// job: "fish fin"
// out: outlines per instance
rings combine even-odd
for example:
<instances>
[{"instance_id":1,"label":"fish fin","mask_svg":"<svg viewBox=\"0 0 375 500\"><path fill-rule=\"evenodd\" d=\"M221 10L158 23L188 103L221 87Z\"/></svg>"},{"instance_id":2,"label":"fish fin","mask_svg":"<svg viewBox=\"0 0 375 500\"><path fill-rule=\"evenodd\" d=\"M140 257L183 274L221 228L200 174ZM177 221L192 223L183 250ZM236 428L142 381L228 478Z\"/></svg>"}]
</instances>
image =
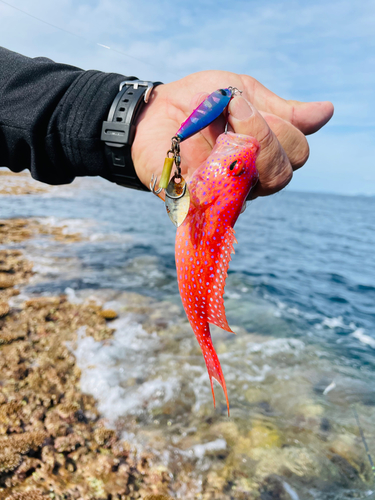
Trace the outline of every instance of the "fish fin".
<instances>
[{"instance_id":1,"label":"fish fin","mask_svg":"<svg viewBox=\"0 0 375 500\"><path fill-rule=\"evenodd\" d=\"M196 334L198 340L203 354L207 369L209 375L213 399L214 406L215 408L215 397L213 383L213 377L220 384L224 392L226 400L228 415L229 417L229 402L227 392L226 385L224 377L219 360L213 345L212 342L210 331L208 322L204 327L204 334L200 333L199 335Z\"/></svg>"},{"instance_id":2,"label":"fish fin","mask_svg":"<svg viewBox=\"0 0 375 500\"><path fill-rule=\"evenodd\" d=\"M229 332L234 333L229 326L226 318L223 295L231 255L235 253L233 245L237 242L234 229L232 227L228 226L223 236L219 254L216 260L219 262L215 264L213 275L210 276L211 290L207 306L207 321L212 324L217 326Z\"/></svg>"}]
</instances>

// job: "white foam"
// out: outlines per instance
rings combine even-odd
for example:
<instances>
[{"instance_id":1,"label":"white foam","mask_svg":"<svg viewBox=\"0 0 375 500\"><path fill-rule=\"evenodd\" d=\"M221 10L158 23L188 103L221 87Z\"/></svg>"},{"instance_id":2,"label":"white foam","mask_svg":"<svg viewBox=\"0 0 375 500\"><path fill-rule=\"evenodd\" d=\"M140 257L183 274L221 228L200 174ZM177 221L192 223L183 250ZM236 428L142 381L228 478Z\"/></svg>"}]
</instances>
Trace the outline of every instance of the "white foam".
<instances>
[{"instance_id":1,"label":"white foam","mask_svg":"<svg viewBox=\"0 0 375 500\"><path fill-rule=\"evenodd\" d=\"M299 355L301 351L305 348L305 344L301 340L288 338L281 338L279 339L272 339L267 341L263 343L253 343L247 346L247 353L260 353L266 356L273 356L280 353L291 353L297 356Z\"/></svg>"},{"instance_id":2,"label":"white foam","mask_svg":"<svg viewBox=\"0 0 375 500\"><path fill-rule=\"evenodd\" d=\"M64 291L67 297L68 301L72 303L73 304L81 304L82 302L83 301L79 298L77 296L75 292L72 288L68 287L64 289Z\"/></svg>"},{"instance_id":3,"label":"white foam","mask_svg":"<svg viewBox=\"0 0 375 500\"><path fill-rule=\"evenodd\" d=\"M47 225L53 227L62 227L62 233L66 235L79 232L81 233L83 228L91 227L97 224L95 221L86 219L61 218L53 216L48 217L36 218L37 221L44 225Z\"/></svg>"},{"instance_id":4,"label":"white foam","mask_svg":"<svg viewBox=\"0 0 375 500\"><path fill-rule=\"evenodd\" d=\"M341 316L340 316L336 318L325 318L321 324L323 325L321 326L326 326L331 329L338 328L345 328L345 325Z\"/></svg>"},{"instance_id":5,"label":"white foam","mask_svg":"<svg viewBox=\"0 0 375 500\"><path fill-rule=\"evenodd\" d=\"M18 295L17 295L10 297L8 301L11 308L17 308L21 307L22 303L30 299L30 296L29 295L22 292Z\"/></svg>"},{"instance_id":6,"label":"white foam","mask_svg":"<svg viewBox=\"0 0 375 500\"><path fill-rule=\"evenodd\" d=\"M362 343L371 347L375 349L375 339L369 336L364 333L366 331L362 328L359 328L353 332L351 335Z\"/></svg>"},{"instance_id":7,"label":"white foam","mask_svg":"<svg viewBox=\"0 0 375 500\"><path fill-rule=\"evenodd\" d=\"M97 232L99 233L95 233L91 234L89 238L91 242L107 242L126 243L130 243L134 241L135 240L134 236L126 233L113 233L109 232L107 233L103 233Z\"/></svg>"},{"instance_id":8,"label":"white foam","mask_svg":"<svg viewBox=\"0 0 375 500\"><path fill-rule=\"evenodd\" d=\"M194 445L191 449L196 457L200 459L202 459L207 452L219 451L224 450L227 448L227 443L225 439L220 438L213 441L204 444L200 444Z\"/></svg>"},{"instance_id":9,"label":"white foam","mask_svg":"<svg viewBox=\"0 0 375 500\"><path fill-rule=\"evenodd\" d=\"M234 300L240 299L241 297L241 295L236 292L226 291L225 292L224 298L228 298Z\"/></svg>"},{"instance_id":10,"label":"white foam","mask_svg":"<svg viewBox=\"0 0 375 500\"><path fill-rule=\"evenodd\" d=\"M172 399L179 390L179 383L177 379L164 378L152 370L152 363L155 359L155 349L159 347L160 341L156 334L148 334L139 323L132 321L130 317L126 316L110 323L116 330L113 339L97 343L91 336L85 336L85 328L79 329L77 343L74 352L78 365L82 372L80 383L82 391L92 394L98 401L98 410L112 425L118 417L128 414L140 414L144 409L151 410ZM134 383L137 378L142 382ZM132 380L132 384L127 383Z\"/></svg>"}]
</instances>

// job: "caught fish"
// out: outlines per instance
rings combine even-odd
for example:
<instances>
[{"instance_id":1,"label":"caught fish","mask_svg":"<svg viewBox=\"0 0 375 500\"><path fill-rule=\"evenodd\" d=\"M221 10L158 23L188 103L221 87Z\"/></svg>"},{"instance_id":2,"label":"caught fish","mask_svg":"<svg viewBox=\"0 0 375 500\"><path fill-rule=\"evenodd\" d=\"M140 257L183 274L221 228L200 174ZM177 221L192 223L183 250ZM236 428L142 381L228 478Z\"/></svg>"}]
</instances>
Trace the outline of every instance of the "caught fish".
<instances>
[{"instance_id":1,"label":"caught fish","mask_svg":"<svg viewBox=\"0 0 375 500\"><path fill-rule=\"evenodd\" d=\"M190 198L190 208L185 220L177 230L175 251L178 282L181 298L185 311L202 350L210 380L214 404L215 400L213 378L217 380L222 387L225 395L229 416L229 405L226 386L220 363L212 343L209 322L231 333L225 314L223 295L227 272L236 241L233 228L251 189L259 179L255 163L259 148L259 142L252 137L231 133L224 133L218 137L216 144L207 160L195 171L189 184Z\"/></svg>"}]
</instances>

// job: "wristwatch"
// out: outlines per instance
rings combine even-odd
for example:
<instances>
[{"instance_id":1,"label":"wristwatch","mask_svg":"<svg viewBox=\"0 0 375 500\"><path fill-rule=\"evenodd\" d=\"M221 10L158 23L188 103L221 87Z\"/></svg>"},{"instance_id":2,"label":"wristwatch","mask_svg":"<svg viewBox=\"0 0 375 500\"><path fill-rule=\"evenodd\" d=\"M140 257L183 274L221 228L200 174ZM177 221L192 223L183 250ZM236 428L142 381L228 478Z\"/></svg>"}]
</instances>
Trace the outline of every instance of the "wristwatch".
<instances>
[{"instance_id":1,"label":"wristwatch","mask_svg":"<svg viewBox=\"0 0 375 500\"><path fill-rule=\"evenodd\" d=\"M135 134L135 124L141 110L148 101L153 89L162 82L156 82L133 80L120 82L119 91L110 108L107 120L103 122L102 126L101 139L104 143L105 154L110 172L110 180L120 185L131 188L146 191L150 191L139 179L137 175L132 161L131 152L131 148Z\"/></svg>"}]
</instances>

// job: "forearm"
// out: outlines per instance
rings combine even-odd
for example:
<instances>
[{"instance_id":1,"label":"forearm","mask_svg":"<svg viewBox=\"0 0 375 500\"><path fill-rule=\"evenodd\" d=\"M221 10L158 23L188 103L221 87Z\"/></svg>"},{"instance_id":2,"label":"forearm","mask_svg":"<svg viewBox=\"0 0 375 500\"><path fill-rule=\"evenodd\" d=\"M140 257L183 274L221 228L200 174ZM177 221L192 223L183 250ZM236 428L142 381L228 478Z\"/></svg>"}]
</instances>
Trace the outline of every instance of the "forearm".
<instances>
[{"instance_id":1,"label":"forearm","mask_svg":"<svg viewBox=\"0 0 375 500\"><path fill-rule=\"evenodd\" d=\"M35 179L51 184L69 183L77 176L97 176L110 177L104 154L103 144L100 140L102 123L107 117L109 108L118 91L119 83L124 79L124 75L103 73L98 71L87 71L64 64L59 64L45 58L31 59L0 47L0 166L5 166L16 172L28 168Z\"/></svg>"}]
</instances>

